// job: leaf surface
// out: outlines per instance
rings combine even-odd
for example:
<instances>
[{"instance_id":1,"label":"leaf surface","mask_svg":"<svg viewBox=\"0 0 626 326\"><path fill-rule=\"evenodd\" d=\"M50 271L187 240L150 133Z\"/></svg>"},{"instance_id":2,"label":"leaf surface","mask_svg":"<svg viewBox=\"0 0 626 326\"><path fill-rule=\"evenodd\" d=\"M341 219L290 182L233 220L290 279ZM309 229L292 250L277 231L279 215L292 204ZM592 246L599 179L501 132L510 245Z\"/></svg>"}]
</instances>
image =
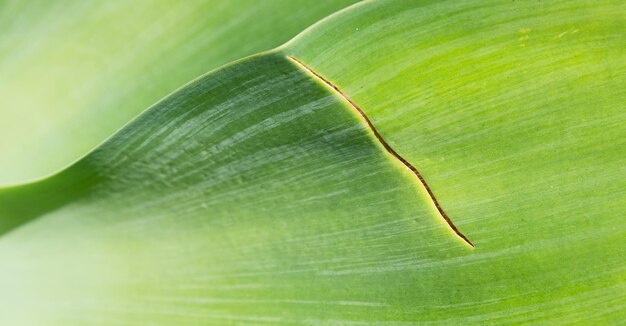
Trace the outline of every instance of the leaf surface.
<instances>
[{"instance_id":1,"label":"leaf surface","mask_svg":"<svg viewBox=\"0 0 626 326\"><path fill-rule=\"evenodd\" d=\"M321 23L293 40L285 50L325 78L358 104L391 147L418 168L455 224L476 244L476 251L453 267L446 265L432 273L459 287L442 287L421 297L415 311L427 311L439 302L447 302L446 309L436 313L442 320L446 315L512 322L547 319L570 323L608 318L623 319L624 302L624 239L626 235L626 181L624 174L626 148L624 122L626 54L622 1L540 3L481 2L467 1L445 3L429 2L400 3L382 1L356 7Z\"/></svg>"},{"instance_id":2,"label":"leaf surface","mask_svg":"<svg viewBox=\"0 0 626 326\"><path fill-rule=\"evenodd\" d=\"M151 108L89 155L60 173L36 183L1 189L0 287L15 295L1 296L0 317L10 324L293 324L513 323L617 323L624 319L624 213L623 102L624 49L620 2L571 1L558 3L368 1L331 16L273 52L241 60L198 79ZM459 239L434 206L432 197L398 156L417 169L455 225L477 246L472 249Z\"/></svg>"}]
</instances>

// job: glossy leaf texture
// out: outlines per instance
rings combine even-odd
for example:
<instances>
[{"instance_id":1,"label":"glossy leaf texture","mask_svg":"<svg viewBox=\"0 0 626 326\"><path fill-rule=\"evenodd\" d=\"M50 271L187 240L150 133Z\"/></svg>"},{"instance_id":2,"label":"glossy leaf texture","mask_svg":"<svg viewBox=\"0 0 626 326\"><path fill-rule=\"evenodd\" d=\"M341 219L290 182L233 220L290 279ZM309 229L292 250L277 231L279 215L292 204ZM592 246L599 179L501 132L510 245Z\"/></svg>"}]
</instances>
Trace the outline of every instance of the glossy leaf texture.
<instances>
[{"instance_id":1,"label":"glossy leaf texture","mask_svg":"<svg viewBox=\"0 0 626 326\"><path fill-rule=\"evenodd\" d=\"M625 270L623 262L626 212L624 170L624 38L621 2L479 2L365 1L326 18L277 50L241 60L201 77L152 107L90 154L58 174L35 183L0 189L0 289L0 321L9 324L199 324L464 324L485 323L612 324L624 319ZM452 221L474 242L475 248L467 247L441 218L427 192L407 167L391 154L353 106L362 110L387 144L419 170Z\"/></svg>"}]
</instances>

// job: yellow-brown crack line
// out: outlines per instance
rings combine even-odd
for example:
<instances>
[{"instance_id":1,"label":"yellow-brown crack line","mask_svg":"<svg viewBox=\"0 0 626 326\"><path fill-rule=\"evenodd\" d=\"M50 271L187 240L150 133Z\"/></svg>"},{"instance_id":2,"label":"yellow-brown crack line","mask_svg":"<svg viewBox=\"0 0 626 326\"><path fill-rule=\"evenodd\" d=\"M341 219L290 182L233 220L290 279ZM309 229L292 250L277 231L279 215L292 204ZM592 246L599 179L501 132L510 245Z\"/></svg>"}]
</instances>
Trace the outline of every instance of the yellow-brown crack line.
<instances>
[{"instance_id":1,"label":"yellow-brown crack line","mask_svg":"<svg viewBox=\"0 0 626 326\"><path fill-rule=\"evenodd\" d=\"M474 244L458 229L440 205L433 192L423 177L415 167L395 151L384 139L380 134L371 121L359 107L335 85L318 73L310 68L297 58L288 55L287 58L299 67L312 75L330 88L353 108L363 120L378 140L388 152L391 155L401 163L414 174L428 194L433 204L440 215L445 221L451 230L461 239L467 244L473 248Z\"/></svg>"}]
</instances>

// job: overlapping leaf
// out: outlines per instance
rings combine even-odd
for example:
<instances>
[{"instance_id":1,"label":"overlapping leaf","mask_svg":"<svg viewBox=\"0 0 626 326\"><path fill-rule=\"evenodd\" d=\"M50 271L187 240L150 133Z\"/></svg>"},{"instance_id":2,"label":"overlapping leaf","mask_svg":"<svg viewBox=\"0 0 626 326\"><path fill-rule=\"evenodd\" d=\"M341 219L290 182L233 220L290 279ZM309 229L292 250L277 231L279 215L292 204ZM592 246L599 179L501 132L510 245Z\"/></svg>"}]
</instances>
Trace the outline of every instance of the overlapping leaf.
<instances>
[{"instance_id":1,"label":"overlapping leaf","mask_svg":"<svg viewBox=\"0 0 626 326\"><path fill-rule=\"evenodd\" d=\"M506 3L469 1L444 3L379 1L360 3L321 22L276 51L237 62L197 80L151 108L92 153L64 171L41 182L2 190L0 205L5 235L0 238L1 285L11 296L2 295L2 316L8 323L55 324L369 324L506 322L607 323L622 321L624 312L624 213L623 142L624 62L623 5L618 2ZM474 241L476 248L467 248L441 219L428 194L408 169L389 153L362 118L337 90L363 110L389 145L419 170L454 222ZM287 59L291 55L308 68Z\"/></svg>"}]
</instances>

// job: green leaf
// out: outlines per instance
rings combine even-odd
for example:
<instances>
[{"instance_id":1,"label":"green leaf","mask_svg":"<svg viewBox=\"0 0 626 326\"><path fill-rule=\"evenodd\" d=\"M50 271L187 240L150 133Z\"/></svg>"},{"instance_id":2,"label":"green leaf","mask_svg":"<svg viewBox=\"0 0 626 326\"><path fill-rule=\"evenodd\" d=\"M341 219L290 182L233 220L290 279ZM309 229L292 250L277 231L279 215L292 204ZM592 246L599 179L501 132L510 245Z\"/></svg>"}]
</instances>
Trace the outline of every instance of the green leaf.
<instances>
[{"instance_id":1,"label":"green leaf","mask_svg":"<svg viewBox=\"0 0 626 326\"><path fill-rule=\"evenodd\" d=\"M325 19L275 51L241 60L194 81L149 109L91 153L64 171L39 182L0 190L0 289L0 324L391 324L418 323L459 324L487 323L614 324L625 319L623 241L626 236L623 121L625 59L621 2L570 1L557 3L372 1L358 4ZM476 247L469 247L459 234L466 236Z\"/></svg>"},{"instance_id":2,"label":"green leaf","mask_svg":"<svg viewBox=\"0 0 626 326\"><path fill-rule=\"evenodd\" d=\"M280 54L249 59L206 76L153 107L94 152L64 172L36 184L5 190L10 194L25 191L4 204L4 216L23 216L32 209L42 209L44 205L27 205L31 200L45 199L47 212L36 212L39 218L1 238L0 259L3 263L1 287L9 290L0 315L12 322L78 324L122 320L127 322L168 324L242 322L338 318L350 312L374 318L383 310L391 313L400 307L389 302L388 291L401 292L406 283L413 283L420 274L395 271L412 260L425 262L467 255L470 250L448 237L449 231L439 219L408 170L393 160L352 110L343 101ZM38 314L25 313L33 308ZM388 281L380 280L398 274Z\"/></svg>"},{"instance_id":3,"label":"green leaf","mask_svg":"<svg viewBox=\"0 0 626 326\"><path fill-rule=\"evenodd\" d=\"M12 0L0 2L0 129L0 184L6 185L44 176L58 171L84 155L145 109L193 78L233 60L278 46L317 20L355 1L351 0L316 1L306 0L169 1L165 0L135 1L27 1Z\"/></svg>"},{"instance_id":4,"label":"green leaf","mask_svg":"<svg viewBox=\"0 0 626 326\"><path fill-rule=\"evenodd\" d=\"M442 3L379 2L361 6L337 16L298 37L286 50L342 90L364 110L389 145L418 168L453 221L477 246L472 256L432 270L420 270L421 277L444 280L446 285L421 297L411 308L426 320L429 310L439 320L463 317L511 322L550 321L591 323L624 320L625 269L624 264L626 230L625 123L626 48L623 18L626 6L622 1L540 3L480 2L471 1ZM435 308L444 302L446 309Z\"/></svg>"}]
</instances>

